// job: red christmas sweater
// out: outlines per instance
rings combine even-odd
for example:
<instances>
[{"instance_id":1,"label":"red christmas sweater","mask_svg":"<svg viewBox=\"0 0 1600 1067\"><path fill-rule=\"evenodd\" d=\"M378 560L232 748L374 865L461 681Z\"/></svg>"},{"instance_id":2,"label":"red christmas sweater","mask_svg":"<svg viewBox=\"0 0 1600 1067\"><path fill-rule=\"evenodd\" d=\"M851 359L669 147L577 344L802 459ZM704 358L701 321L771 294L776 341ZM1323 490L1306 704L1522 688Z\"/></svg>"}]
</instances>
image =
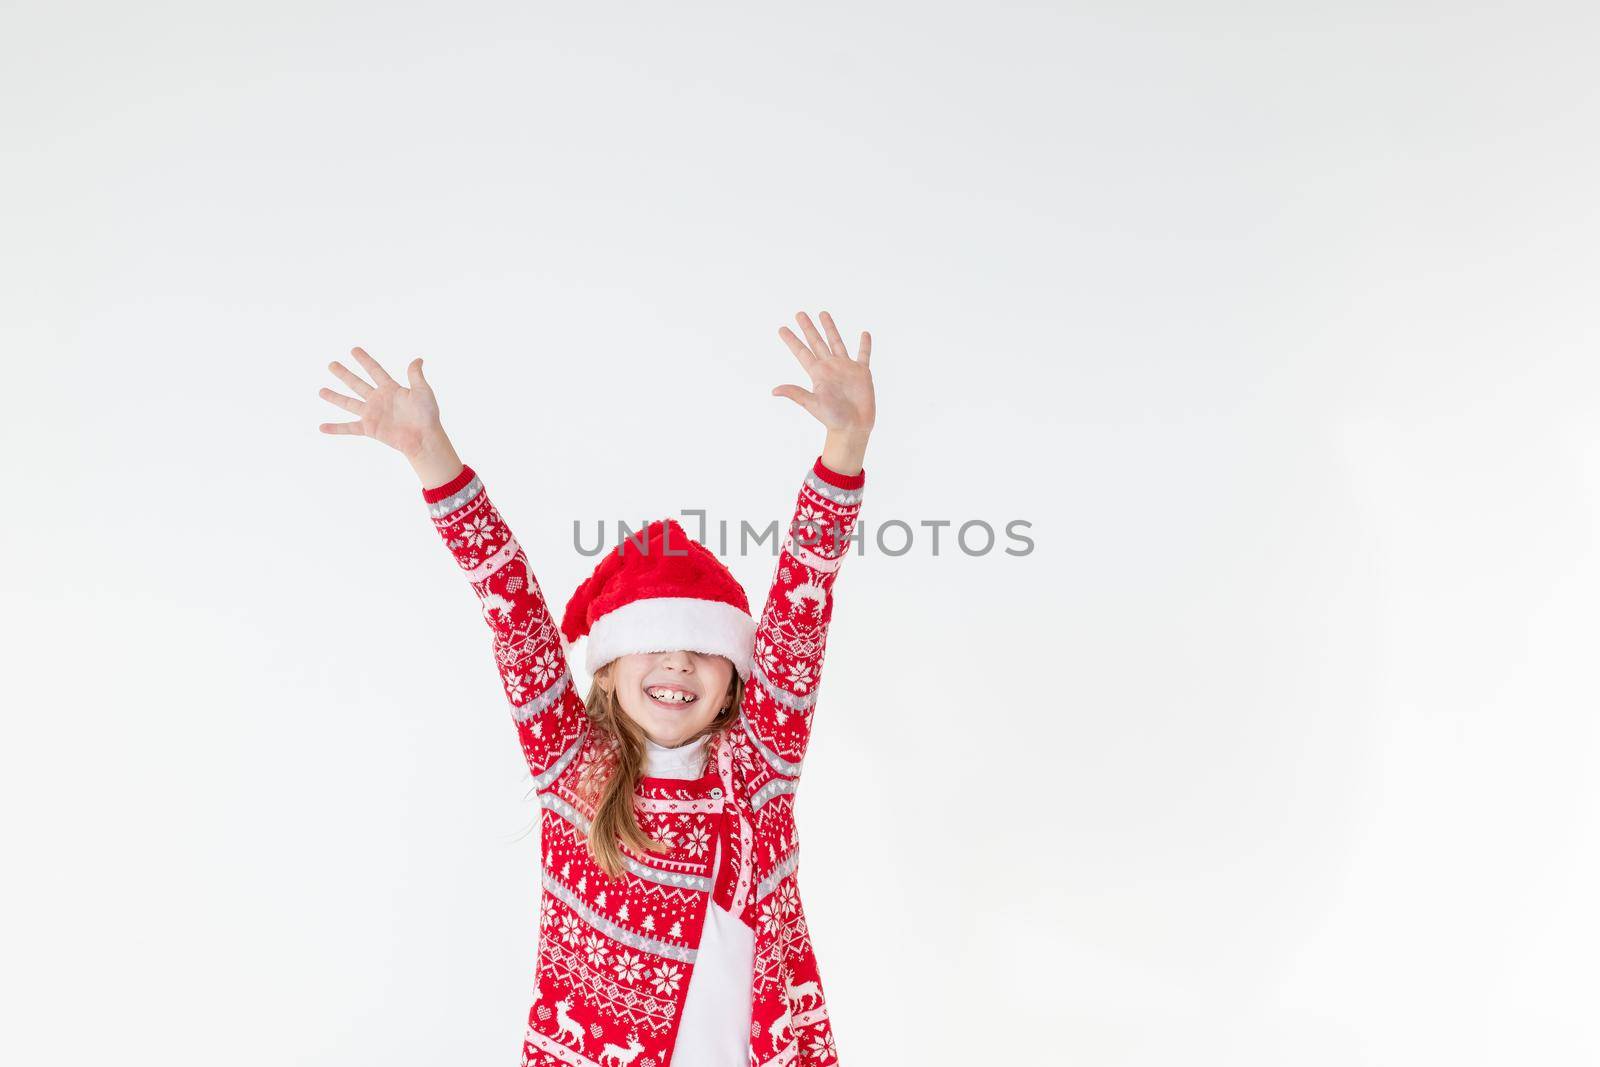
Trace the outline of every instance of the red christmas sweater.
<instances>
[{"instance_id":1,"label":"red christmas sweater","mask_svg":"<svg viewBox=\"0 0 1600 1067\"><path fill-rule=\"evenodd\" d=\"M801 481L790 525L781 531L774 576L755 633L754 663L736 726L711 740L706 774L696 781L644 777L636 804L644 832L672 847L665 853L640 854L623 847L628 871L610 881L590 857L585 838L594 809L581 785L606 772L610 748L592 733L569 666L568 650L525 554L470 466L445 485L422 490L432 521L480 600L512 717L541 802L542 895L536 985L523 1048L523 1067L669 1067L707 908L715 901L755 931L749 1054L751 1067L835 1064L835 1045L798 886L794 802L815 706L837 578L861 505L866 471L844 476L826 467L819 456Z\"/></svg>"}]
</instances>

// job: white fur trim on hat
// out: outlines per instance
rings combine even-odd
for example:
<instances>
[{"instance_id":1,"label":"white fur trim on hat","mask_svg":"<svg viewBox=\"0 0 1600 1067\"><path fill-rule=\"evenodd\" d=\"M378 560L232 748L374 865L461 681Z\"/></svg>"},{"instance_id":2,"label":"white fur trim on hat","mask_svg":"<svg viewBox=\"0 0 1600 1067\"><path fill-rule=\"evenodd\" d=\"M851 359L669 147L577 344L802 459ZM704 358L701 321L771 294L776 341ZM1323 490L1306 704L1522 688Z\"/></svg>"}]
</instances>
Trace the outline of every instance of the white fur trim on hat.
<instances>
[{"instance_id":1,"label":"white fur trim on hat","mask_svg":"<svg viewBox=\"0 0 1600 1067\"><path fill-rule=\"evenodd\" d=\"M724 656L732 661L741 679L747 680L752 669L755 621L748 613L721 601L682 597L657 597L631 601L595 620L588 634L585 665L591 675L607 663L622 655L645 652L683 650Z\"/></svg>"}]
</instances>

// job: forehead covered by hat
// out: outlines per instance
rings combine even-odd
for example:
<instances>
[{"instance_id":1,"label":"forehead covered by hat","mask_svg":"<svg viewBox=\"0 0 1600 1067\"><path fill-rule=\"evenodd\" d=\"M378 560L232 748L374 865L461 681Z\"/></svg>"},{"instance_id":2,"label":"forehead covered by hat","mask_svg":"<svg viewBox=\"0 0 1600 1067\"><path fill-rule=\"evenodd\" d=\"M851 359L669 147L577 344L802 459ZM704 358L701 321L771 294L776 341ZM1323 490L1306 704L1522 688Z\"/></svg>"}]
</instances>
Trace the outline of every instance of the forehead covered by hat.
<instances>
[{"instance_id":1,"label":"forehead covered by hat","mask_svg":"<svg viewBox=\"0 0 1600 1067\"><path fill-rule=\"evenodd\" d=\"M732 573L708 548L691 538L674 519L656 519L606 553L566 606L561 631L567 644L586 638L585 667L591 675L619 656L636 653L683 650L728 657L741 678L747 680L752 667L755 623L744 590Z\"/></svg>"}]
</instances>

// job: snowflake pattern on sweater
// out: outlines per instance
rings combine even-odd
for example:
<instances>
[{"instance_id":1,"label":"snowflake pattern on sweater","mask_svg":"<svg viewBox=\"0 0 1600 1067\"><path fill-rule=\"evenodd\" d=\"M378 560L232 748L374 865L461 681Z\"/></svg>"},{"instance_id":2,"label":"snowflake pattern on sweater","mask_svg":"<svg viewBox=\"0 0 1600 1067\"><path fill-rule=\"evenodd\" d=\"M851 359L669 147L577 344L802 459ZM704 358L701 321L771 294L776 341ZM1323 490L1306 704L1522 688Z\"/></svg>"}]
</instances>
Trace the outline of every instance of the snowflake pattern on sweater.
<instances>
[{"instance_id":1,"label":"snowflake pattern on sweater","mask_svg":"<svg viewBox=\"0 0 1600 1067\"><path fill-rule=\"evenodd\" d=\"M542 894L535 993L523 1044L523 1067L671 1067L676 1034L708 907L715 901L753 928L755 949L749 1051L750 1067L823 1067L837 1062L834 1040L799 890L794 797L809 739L833 605L832 588L854 534L866 472L846 476L827 468L819 455L801 483L754 639L754 663L736 725L713 740L704 776L694 781L646 777L641 781L636 804L644 832L670 846L666 853L641 854L624 847L627 872L611 881L592 860L585 840L594 810L586 785L609 772L609 751L591 731L556 623L525 554L470 465L447 484L422 491L431 519L479 598L516 731L540 799Z\"/></svg>"}]
</instances>

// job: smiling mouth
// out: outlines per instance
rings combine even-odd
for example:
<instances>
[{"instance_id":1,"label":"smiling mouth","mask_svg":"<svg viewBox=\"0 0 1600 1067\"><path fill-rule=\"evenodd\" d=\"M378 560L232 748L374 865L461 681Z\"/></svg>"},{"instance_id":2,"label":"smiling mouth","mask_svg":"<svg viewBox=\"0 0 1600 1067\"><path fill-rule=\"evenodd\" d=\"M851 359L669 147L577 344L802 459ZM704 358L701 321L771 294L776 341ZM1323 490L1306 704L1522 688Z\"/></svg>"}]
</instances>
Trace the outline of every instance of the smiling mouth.
<instances>
[{"instance_id":1,"label":"smiling mouth","mask_svg":"<svg viewBox=\"0 0 1600 1067\"><path fill-rule=\"evenodd\" d=\"M664 709L671 710L678 710L688 707L697 702L697 697L693 694L667 686L651 686L644 689L645 694L652 703Z\"/></svg>"}]
</instances>

